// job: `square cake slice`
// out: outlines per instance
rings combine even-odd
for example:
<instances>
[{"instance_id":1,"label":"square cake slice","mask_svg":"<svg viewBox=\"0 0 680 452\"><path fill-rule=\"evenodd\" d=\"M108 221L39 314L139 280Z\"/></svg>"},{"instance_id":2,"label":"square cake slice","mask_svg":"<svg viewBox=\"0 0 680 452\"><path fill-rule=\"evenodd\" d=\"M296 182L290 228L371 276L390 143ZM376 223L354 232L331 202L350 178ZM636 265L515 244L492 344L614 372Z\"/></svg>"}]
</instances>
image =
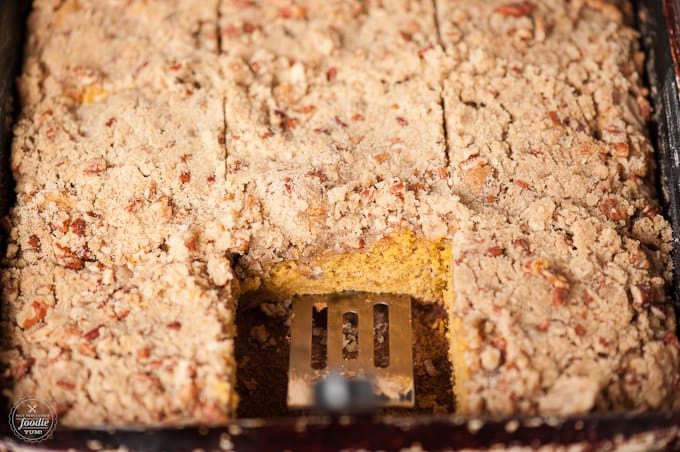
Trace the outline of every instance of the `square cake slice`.
<instances>
[{"instance_id":1,"label":"square cake slice","mask_svg":"<svg viewBox=\"0 0 680 452\"><path fill-rule=\"evenodd\" d=\"M69 0L61 2L38 0L32 3L32 10L29 17L23 71L18 83L24 111L28 111L43 98L65 95L85 103L103 99L109 94L122 89L153 85L161 89L176 86L181 79L199 84L205 84L205 80L196 79L196 75L185 69L187 63L215 56L218 47L217 24L217 0L192 1L188 0L150 1Z\"/></svg>"},{"instance_id":2,"label":"square cake slice","mask_svg":"<svg viewBox=\"0 0 680 452\"><path fill-rule=\"evenodd\" d=\"M206 270L188 260L180 261L158 252L149 254L132 268L74 270L53 265L45 261L19 268L2 270L3 330L7 343L2 359L14 384L10 398L16 401L30 396L47 401L56 409L61 425L72 427L102 427L114 425L140 426L202 424L221 424L232 417L237 401L234 391L235 367L233 360L233 316L235 304L230 291L211 285Z\"/></svg>"},{"instance_id":3,"label":"square cake slice","mask_svg":"<svg viewBox=\"0 0 680 452\"><path fill-rule=\"evenodd\" d=\"M149 425L221 424L234 417L237 401L233 355L235 286L227 249L230 235L222 232L230 220L217 206L225 199L225 174L223 98L200 88L191 92L132 88L117 91L91 102L80 102L68 96L50 97L24 112L15 129L11 166L16 180L17 203L9 218L12 229L2 269L4 362L13 388L7 394L12 401L29 396L41 397L55 405L62 425L75 427Z\"/></svg>"},{"instance_id":4,"label":"square cake slice","mask_svg":"<svg viewBox=\"0 0 680 452\"><path fill-rule=\"evenodd\" d=\"M448 185L439 87L417 79L391 85L370 69L359 71L344 68L369 67L369 60L349 56L330 60L320 67L286 62L227 92L227 179L242 221L252 236L247 252L238 261L252 283L279 297L296 293L321 293L345 290L406 293L430 301L440 299L448 284L449 268L445 238L455 227L459 206ZM327 76L329 66L337 68L332 79Z\"/></svg>"},{"instance_id":5,"label":"square cake slice","mask_svg":"<svg viewBox=\"0 0 680 452\"><path fill-rule=\"evenodd\" d=\"M646 261L638 242L618 234L610 224L581 213L562 211L556 217L557 222L572 214L571 228L562 230L529 231L508 221L504 215L483 214L474 219L475 229L459 230L453 241L453 272L456 300L450 313L451 359L453 364L458 413L471 415L486 413L506 415L515 413L574 414L594 411L655 410L677 408L680 404L674 385L677 380L679 359L675 319L672 306L664 297L664 279L642 269Z\"/></svg>"}]
</instances>

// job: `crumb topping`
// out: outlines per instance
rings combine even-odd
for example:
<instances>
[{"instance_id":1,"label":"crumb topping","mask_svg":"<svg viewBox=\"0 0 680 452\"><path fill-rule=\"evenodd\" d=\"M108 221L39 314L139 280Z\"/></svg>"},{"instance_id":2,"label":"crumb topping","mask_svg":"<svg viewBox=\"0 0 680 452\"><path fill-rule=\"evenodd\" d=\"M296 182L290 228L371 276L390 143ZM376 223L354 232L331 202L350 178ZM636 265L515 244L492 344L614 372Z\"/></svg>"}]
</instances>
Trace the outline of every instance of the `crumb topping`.
<instances>
[{"instance_id":1,"label":"crumb topping","mask_svg":"<svg viewBox=\"0 0 680 452\"><path fill-rule=\"evenodd\" d=\"M578 413L590 411L680 408L676 322L666 292L671 276L671 229L660 212L654 182L654 155L645 127L652 114L640 76L643 64L627 3L602 1L506 1L386 0L381 2L217 0L51 2L34 1L19 88L22 110L15 131L11 162L18 200L6 222L12 230L1 268L5 375L11 381L10 398L34 395L55 401L65 426L221 423L233 416L236 402L233 350L236 278L265 277L274 264L366 249L404 228L430 241L451 242L454 302L449 307L457 363L467 369L454 384L462 413Z\"/></svg>"}]
</instances>

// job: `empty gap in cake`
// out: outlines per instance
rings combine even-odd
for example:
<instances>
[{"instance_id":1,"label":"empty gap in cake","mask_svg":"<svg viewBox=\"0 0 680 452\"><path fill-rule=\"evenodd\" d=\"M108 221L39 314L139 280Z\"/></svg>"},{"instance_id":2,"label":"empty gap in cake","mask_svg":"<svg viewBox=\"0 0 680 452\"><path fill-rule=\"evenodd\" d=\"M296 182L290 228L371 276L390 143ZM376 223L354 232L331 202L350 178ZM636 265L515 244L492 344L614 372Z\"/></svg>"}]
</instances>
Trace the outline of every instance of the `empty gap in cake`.
<instances>
[{"instance_id":1,"label":"empty gap in cake","mask_svg":"<svg viewBox=\"0 0 680 452\"><path fill-rule=\"evenodd\" d=\"M359 320L356 312L349 311L343 314L343 347L342 351L343 355L343 359L348 360L357 359L359 351L358 322Z\"/></svg>"},{"instance_id":2,"label":"empty gap in cake","mask_svg":"<svg viewBox=\"0 0 680 452\"><path fill-rule=\"evenodd\" d=\"M327 314L328 312L326 304L317 304L312 309L312 330L311 363L311 367L316 370L326 369L327 365Z\"/></svg>"},{"instance_id":3,"label":"empty gap in cake","mask_svg":"<svg viewBox=\"0 0 680 452\"><path fill-rule=\"evenodd\" d=\"M373 306L374 336L374 366L380 368L386 368L389 366L390 356L389 329L389 306L384 303L378 303Z\"/></svg>"},{"instance_id":4,"label":"empty gap in cake","mask_svg":"<svg viewBox=\"0 0 680 452\"><path fill-rule=\"evenodd\" d=\"M291 304L286 300L273 300L266 296L250 293L239 298L236 319L235 357L237 364L237 391L240 398L237 413L237 417L277 417L289 414L286 402L290 348L289 329L291 314Z\"/></svg>"}]
</instances>

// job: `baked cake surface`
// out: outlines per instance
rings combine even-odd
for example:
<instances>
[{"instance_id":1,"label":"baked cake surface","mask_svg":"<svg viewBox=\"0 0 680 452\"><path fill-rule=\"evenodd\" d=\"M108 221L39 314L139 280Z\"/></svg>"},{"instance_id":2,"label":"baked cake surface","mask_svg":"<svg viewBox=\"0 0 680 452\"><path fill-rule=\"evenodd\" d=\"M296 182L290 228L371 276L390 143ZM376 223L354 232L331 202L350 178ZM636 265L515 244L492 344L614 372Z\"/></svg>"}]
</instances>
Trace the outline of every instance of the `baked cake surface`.
<instances>
[{"instance_id":1,"label":"baked cake surface","mask_svg":"<svg viewBox=\"0 0 680 452\"><path fill-rule=\"evenodd\" d=\"M64 425L223 423L235 415L233 342L236 298L249 290L284 299L292 294L355 290L402 293L447 306L458 412L466 414L560 413L680 407L676 319L664 290L670 280L671 230L658 208L654 187L654 154L645 130L650 111L640 79L641 57L626 5L601 1L563 2L346 1L303 2L223 0L206 2L34 1L20 89L22 108L11 153L18 200L7 222L13 227L2 267L4 354L11 399L34 396L54 402Z\"/></svg>"}]
</instances>

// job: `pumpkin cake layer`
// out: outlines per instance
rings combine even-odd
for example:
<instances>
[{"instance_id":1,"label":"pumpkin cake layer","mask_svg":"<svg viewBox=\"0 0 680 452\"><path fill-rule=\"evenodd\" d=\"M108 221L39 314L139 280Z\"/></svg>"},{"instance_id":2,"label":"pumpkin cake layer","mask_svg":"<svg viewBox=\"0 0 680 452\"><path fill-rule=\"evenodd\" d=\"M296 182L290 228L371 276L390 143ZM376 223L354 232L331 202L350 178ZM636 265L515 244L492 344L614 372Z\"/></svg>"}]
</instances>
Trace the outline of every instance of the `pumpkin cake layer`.
<instances>
[{"instance_id":1,"label":"pumpkin cake layer","mask_svg":"<svg viewBox=\"0 0 680 452\"><path fill-rule=\"evenodd\" d=\"M453 191L477 212L471 227L453 238L455 303L451 313L454 374L460 413L577 413L591 410L656 409L677 407L680 403L676 390L678 353L674 317L663 289L670 279L671 230L660 214L654 193L654 155L644 128L651 112L640 83L642 64L635 33L625 25L623 11L606 2L437 3L441 32L451 70L443 84Z\"/></svg>"}]
</instances>

